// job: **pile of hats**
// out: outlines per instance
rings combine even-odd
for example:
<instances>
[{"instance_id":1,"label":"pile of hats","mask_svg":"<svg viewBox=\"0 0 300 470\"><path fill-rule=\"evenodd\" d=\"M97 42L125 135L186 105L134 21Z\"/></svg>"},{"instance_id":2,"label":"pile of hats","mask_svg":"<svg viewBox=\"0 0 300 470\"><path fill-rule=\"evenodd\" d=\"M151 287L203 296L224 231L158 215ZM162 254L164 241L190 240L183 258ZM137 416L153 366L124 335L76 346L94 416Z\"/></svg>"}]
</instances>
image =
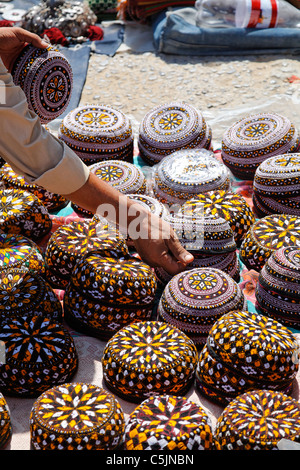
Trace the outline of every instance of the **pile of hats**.
<instances>
[{"instance_id":1,"label":"pile of hats","mask_svg":"<svg viewBox=\"0 0 300 470\"><path fill-rule=\"evenodd\" d=\"M246 307L246 302L243 294L238 284L228 275L219 269L207 268L200 269L196 268L176 275L169 281L160 298L157 310L158 319L166 322L178 328L193 340L196 345L201 347L205 344L209 332L215 321L223 315L233 310L244 310Z\"/></svg>"},{"instance_id":2,"label":"pile of hats","mask_svg":"<svg viewBox=\"0 0 300 470\"><path fill-rule=\"evenodd\" d=\"M242 261L249 270L253 269L259 272L273 252L281 248L300 244L300 217L284 214L272 214L256 221L250 228L245 237L242 243L239 254Z\"/></svg>"},{"instance_id":3,"label":"pile of hats","mask_svg":"<svg viewBox=\"0 0 300 470\"><path fill-rule=\"evenodd\" d=\"M147 180L142 170L132 163L119 160L109 160L95 163L89 167L91 173L95 175L100 179L104 181L125 195L134 193L139 194L145 194L147 187ZM85 217L92 217L92 213L72 202L72 206L75 211Z\"/></svg>"},{"instance_id":4,"label":"pile of hats","mask_svg":"<svg viewBox=\"0 0 300 470\"><path fill-rule=\"evenodd\" d=\"M218 418L214 432L214 445L216 450L245 450L249 451L262 450L277 450L281 448L281 441L284 439L291 443L300 441L300 405L299 401L280 392L269 390L255 390L241 394L229 403Z\"/></svg>"},{"instance_id":5,"label":"pile of hats","mask_svg":"<svg viewBox=\"0 0 300 470\"><path fill-rule=\"evenodd\" d=\"M212 422L206 411L200 405L185 397L165 395L159 395L150 397L137 406L129 416L125 423L125 429L122 443L125 450L134 450L171 451L209 450L213 450L213 433Z\"/></svg>"},{"instance_id":6,"label":"pile of hats","mask_svg":"<svg viewBox=\"0 0 300 470\"><path fill-rule=\"evenodd\" d=\"M182 331L164 322L156 321L142 321L125 326L113 335L106 345L102 357L103 377L105 385L111 392L128 401L139 403L148 398L155 395L169 395L184 396L193 384L198 355L196 347L192 340L185 335Z\"/></svg>"},{"instance_id":7,"label":"pile of hats","mask_svg":"<svg viewBox=\"0 0 300 470\"><path fill-rule=\"evenodd\" d=\"M171 213L165 219L175 232L181 243L187 250L193 254L194 260L186 266L186 270L197 268L212 268L219 269L230 275L234 280L238 282L240 278L239 262L234 234L230 226L229 222L216 214L209 214L199 215L199 211L194 215L186 214L184 210L180 211L176 214ZM160 285L165 286L170 280L172 276L161 267L154 267L155 273Z\"/></svg>"},{"instance_id":8,"label":"pile of hats","mask_svg":"<svg viewBox=\"0 0 300 470\"><path fill-rule=\"evenodd\" d=\"M65 111L70 101L73 84L73 73L70 65L68 61L62 53L54 47L50 46L46 49L39 49L29 44L24 47L14 63L11 72L15 85L20 86L24 92L26 96L29 109L33 110L39 117L42 123L46 123L56 119Z\"/></svg>"},{"instance_id":9,"label":"pile of hats","mask_svg":"<svg viewBox=\"0 0 300 470\"><path fill-rule=\"evenodd\" d=\"M182 204L189 199L198 194L214 190L223 190L228 191L231 187L231 183L230 174L226 166L215 157L213 152L205 149L193 149L191 150L179 150L166 157L154 168L152 189L155 197L162 202L171 205Z\"/></svg>"},{"instance_id":10,"label":"pile of hats","mask_svg":"<svg viewBox=\"0 0 300 470\"><path fill-rule=\"evenodd\" d=\"M11 438L12 434L12 427L10 411L6 400L1 392L0 393L0 450L3 450L8 444Z\"/></svg>"},{"instance_id":11,"label":"pile of hats","mask_svg":"<svg viewBox=\"0 0 300 470\"><path fill-rule=\"evenodd\" d=\"M120 445L124 432L125 420L123 411L118 401L111 393L96 385L87 383L69 382L52 387L41 394L34 403L30 415L30 437L33 450L114 450Z\"/></svg>"},{"instance_id":12,"label":"pile of hats","mask_svg":"<svg viewBox=\"0 0 300 470\"><path fill-rule=\"evenodd\" d=\"M251 208L243 196L229 191L219 190L216 190L196 195L191 199L184 203L181 210L184 214L197 216L198 212L202 216L205 214L217 215L222 218L228 221L233 231L236 244L239 247L246 234L251 226L255 221L255 216Z\"/></svg>"},{"instance_id":13,"label":"pile of hats","mask_svg":"<svg viewBox=\"0 0 300 470\"><path fill-rule=\"evenodd\" d=\"M68 330L62 324L62 306L53 290L40 276L33 272L24 268L20 269L15 269L0 271L0 342L5 343L5 361L0 362L0 391L5 395L25 397L34 397L42 393L50 387L64 382L71 379L77 370L78 359L74 341Z\"/></svg>"},{"instance_id":14,"label":"pile of hats","mask_svg":"<svg viewBox=\"0 0 300 470\"><path fill-rule=\"evenodd\" d=\"M210 149L212 137L212 133L210 128L200 111L193 106L182 102L173 102L160 105L149 111L142 120L139 128L138 145L140 156L151 166L160 162L166 156L177 151L184 149L201 148Z\"/></svg>"},{"instance_id":15,"label":"pile of hats","mask_svg":"<svg viewBox=\"0 0 300 470\"><path fill-rule=\"evenodd\" d=\"M116 159L120 160L133 161L133 150L134 142L132 126L128 117L122 112L107 105L89 105L87 106L80 106L69 112L63 120L59 130L58 137L70 147L86 164L90 165L100 161Z\"/></svg>"},{"instance_id":16,"label":"pile of hats","mask_svg":"<svg viewBox=\"0 0 300 470\"><path fill-rule=\"evenodd\" d=\"M22 236L24 235L0 233L0 271L6 271L15 268L27 268L42 276L45 274L45 264L43 254L41 250L37 244L28 238Z\"/></svg>"},{"instance_id":17,"label":"pile of hats","mask_svg":"<svg viewBox=\"0 0 300 470\"><path fill-rule=\"evenodd\" d=\"M299 136L294 124L286 117L276 113L258 113L240 119L227 129L223 135L221 149L221 153L223 161L235 176L241 179L253 180L256 169L264 160L275 155L297 152L300 143Z\"/></svg>"},{"instance_id":18,"label":"pile of hats","mask_svg":"<svg viewBox=\"0 0 300 470\"><path fill-rule=\"evenodd\" d=\"M268 316L276 319L288 327L299 329L300 323L300 248L297 246L289 246L276 251L270 256L260 272L256 289L256 306L257 310Z\"/></svg>"},{"instance_id":19,"label":"pile of hats","mask_svg":"<svg viewBox=\"0 0 300 470\"><path fill-rule=\"evenodd\" d=\"M87 253L95 250L104 256L120 258L128 255L128 248L121 234L111 226L94 217L92 220L82 219L77 219L68 224L59 226L51 236L47 244L44 257L46 273L45 274L47 281L51 284L53 288L61 289L65 289L69 283L72 272L77 262Z\"/></svg>"},{"instance_id":20,"label":"pile of hats","mask_svg":"<svg viewBox=\"0 0 300 470\"><path fill-rule=\"evenodd\" d=\"M269 158L259 165L255 173L253 184L253 203L255 210L260 217L263 217L272 214L278 214L282 213L300 216L300 154L290 153L292 154L285 154Z\"/></svg>"},{"instance_id":21,"label":"pile of hats","mask_svg":"<svg viewBox=\"0 0 300 470\"><path fill-rule=\"evenodd\" d=\"M287 394L292 393L293 385L298 369L298 358L299 347L295 335L287 328L280 323L266 316L244 311L233 311L224 315L214 323L209 333L206 344L200 353L196 371L196 387L202 394L211 400L225 406L242 393L258 389L266 389L283 392Z\"/></svg>"},{"instance_id":22,"label":"pile of hats","mask_svg":"<svg viewBox=\"0 0 300 470\"><path fill-rule=\"evenodd\" d=\"M72 272L69 283L64 294L64 317L67 323L77 331L105 340L111 337L114 333L127 324L151 318L154 304L157 285L154 273L149 266L135 257L128 256L123 258L103 256L100 250L88 253L80 258Z\"/></svg>"},{"instance_id":23,"label":"pile of hats","mask_svg":"<svg viewBox=\"0 0 300 470\"><path fill-rule=\"evenodd\" d=\"M33 184L27 183L24 177L20 175L16 174L9 164L5 163L0 170L0 180L3 184L3 187L7 189L13 188L18 189L32 193L42 202L48 211L53 211L61 209L66 206L68 202L65 197L51 192L40 186Z\"/></svg>"},{"instance_id":24,"label":"pile of hats","mask_svg":"<svg viewBox=\"0 0 300 470\"><path fill-rule=\"evenodd\" d=\"M48 211L42 202L33 194L25 190L10 188L12 189L0 189L0 228L4 233L21 234L35 241L37 241L49 233L52 227L52 221L48 212Z\"/></svg>"}]
</instances>

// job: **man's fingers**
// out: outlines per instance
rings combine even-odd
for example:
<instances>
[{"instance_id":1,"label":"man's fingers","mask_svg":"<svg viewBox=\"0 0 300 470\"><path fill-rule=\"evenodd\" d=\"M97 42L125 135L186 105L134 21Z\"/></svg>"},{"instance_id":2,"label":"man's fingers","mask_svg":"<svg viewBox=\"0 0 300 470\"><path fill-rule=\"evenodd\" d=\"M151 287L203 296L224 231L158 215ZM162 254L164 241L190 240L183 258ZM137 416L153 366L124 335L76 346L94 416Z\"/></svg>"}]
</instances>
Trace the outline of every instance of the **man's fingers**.
<instances>
[{"instance_id":1,"label":"man's fingers","mask_svg":"<svg viewBox=\"0 0 300 470\"><path fill-rule=\"evenodd\" d=\"M20 42L30 43L34 46L38 48L45 48L49 47L49 45L46 41L42 39L37 35L21 28L15 28L15 33Z\"/></svg>"},{"instance_id":2,"label":"man's fingers","mask_svg":"<svg viewBox=\"0 0 300 470\"><path fill-rule=\"evenodd\" d=\"M186 265L190 263L194 260L194 256L185 249L180 242L176 235L172 235L167 241L167 245L171 253L173 254L174 258L184 265Z\"/></svg>"}]
</instances>

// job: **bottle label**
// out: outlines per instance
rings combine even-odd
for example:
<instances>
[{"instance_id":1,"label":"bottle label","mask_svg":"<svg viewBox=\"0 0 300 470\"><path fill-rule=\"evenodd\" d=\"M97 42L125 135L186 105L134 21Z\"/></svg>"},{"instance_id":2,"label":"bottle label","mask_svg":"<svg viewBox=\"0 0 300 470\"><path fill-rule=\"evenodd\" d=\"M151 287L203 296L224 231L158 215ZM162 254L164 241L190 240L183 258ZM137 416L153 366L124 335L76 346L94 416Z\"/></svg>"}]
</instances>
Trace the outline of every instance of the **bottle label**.
<instances>
[{"instance_id":1,"label":"bottle label","mask_svg":"<svg viewBox=\"0 0 300 470\"><path fill-rule=\"evenodd\" d=\"M235 17L236 27L245 28L272 28L276 27L278 18L278 0L239 0L236 10Z\"/></svg>"}]
</instances>

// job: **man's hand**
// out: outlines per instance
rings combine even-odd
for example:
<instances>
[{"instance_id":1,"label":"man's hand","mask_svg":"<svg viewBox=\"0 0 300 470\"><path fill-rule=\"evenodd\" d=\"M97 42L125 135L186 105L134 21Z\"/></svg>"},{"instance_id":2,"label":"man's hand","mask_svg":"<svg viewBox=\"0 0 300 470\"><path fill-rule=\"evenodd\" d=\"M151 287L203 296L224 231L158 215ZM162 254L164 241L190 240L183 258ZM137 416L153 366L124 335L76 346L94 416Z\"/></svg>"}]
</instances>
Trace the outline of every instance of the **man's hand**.
<instances>
[{"instance_id":1,"label":"man's hand","mask_svg":"<svg viewBox=\"0 0 300 470\"><path fill-rule=\"evenodd\" d=\"M44 49L48 47L49 45L37 35L18 27L4 27L0 29L0 56L4 64L8 71L11 71L14 62L17 57L26 43L31 43L33 46Z\"/></svg>"},{"instance_id":2,"label":"man's hand","mask_svg":"<svg viewBox=\"0 0 300 470\"><path fill-rule=\"evenodd\" d=\"M141 232L144 235L140 238L134 239L133 243L137 251L143 260L149 265L153 267L162 267L171 275L175 275L185 269L187 265L193 261L194 257L183 247L171 226L162 219L148 212L148 217L144 218L142 223Z\"/></svg>"}]
</instances>

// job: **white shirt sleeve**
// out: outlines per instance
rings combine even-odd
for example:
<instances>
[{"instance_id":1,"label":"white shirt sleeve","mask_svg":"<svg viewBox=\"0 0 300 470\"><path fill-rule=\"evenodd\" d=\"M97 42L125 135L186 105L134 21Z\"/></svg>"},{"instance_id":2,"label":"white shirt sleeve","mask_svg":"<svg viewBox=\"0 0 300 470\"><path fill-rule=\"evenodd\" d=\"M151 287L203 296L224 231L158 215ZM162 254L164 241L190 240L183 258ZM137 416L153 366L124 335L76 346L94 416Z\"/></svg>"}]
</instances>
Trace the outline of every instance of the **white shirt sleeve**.
<instances>
[{"instance_id":1,"label":"white shirt sleeve","mask_svg":"<svg viewBox=\"0 0 300 470\"><path fill-rule=\"evenodd\" d=\"M0 58L0 155L13 169L16 173L24 176L27 182L39 185L56 194L67 195L81 188L87 180L89 175L89 169L73 151L64 143L60 141L44 129L37 115L28 108L25 94L20 87L15 86L11 77Z\"/></svg>"}]
</instances>

